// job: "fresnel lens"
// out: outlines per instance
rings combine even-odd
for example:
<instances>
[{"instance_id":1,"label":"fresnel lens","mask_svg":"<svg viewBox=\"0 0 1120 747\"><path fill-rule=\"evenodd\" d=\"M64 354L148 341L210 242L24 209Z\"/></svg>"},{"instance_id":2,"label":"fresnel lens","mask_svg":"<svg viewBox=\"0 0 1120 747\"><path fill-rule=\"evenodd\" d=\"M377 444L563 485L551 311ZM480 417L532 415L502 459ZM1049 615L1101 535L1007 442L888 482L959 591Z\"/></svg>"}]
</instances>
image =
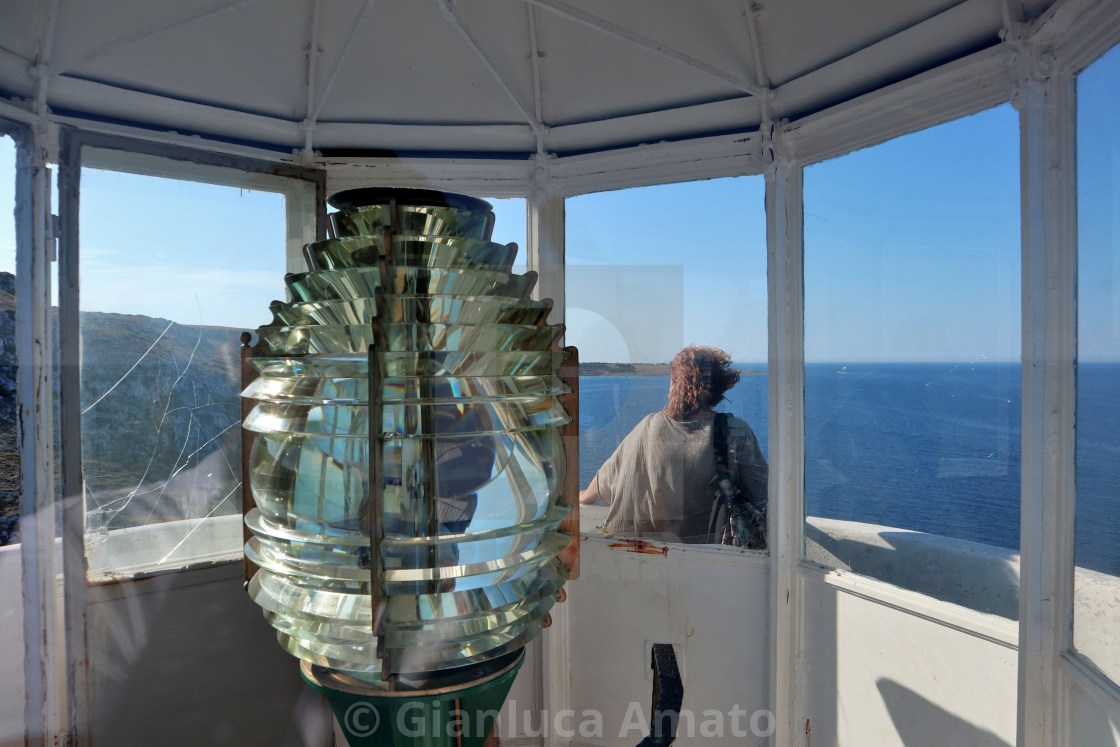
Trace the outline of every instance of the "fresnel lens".
<instances>
[{"instance_id":1,"label":"fresnel lens","mask_svg":"<svg viewBox=\"0 0 1120 747\"><path fill-rule=\"evenodd\" d=\"M492 243L494 215L488 202L462 196L418 190L360 189L334 195L333 238L311 244L305 250L308 271L286 277L292 301L272 304L273 322L259 329L260 346L248 362L255 376L242 395L257 402L243 424L253 437L247 477L255 506L245 517L251 532L246 557L259 568L247 587L287 650L301 660L304 678L328 695L352 744L408 743L392 721L409 704L451 716L451 728L432 718L437 734L422 734L424 743L479 743L484 724L452 715L455 708L499 709L529 641L540 631L570 571L559 556L573 538L559 529L570 513L564 499L565 445L561 430L571 419L559 399L570 392L557 373L568 353L556 347L562 328L545 324L551 303L529 299L536 275L511 273L517 246ZM377 733L365 734L372 721L342 723L358 701L379 708Z\"/></svg>"}]
</instances>

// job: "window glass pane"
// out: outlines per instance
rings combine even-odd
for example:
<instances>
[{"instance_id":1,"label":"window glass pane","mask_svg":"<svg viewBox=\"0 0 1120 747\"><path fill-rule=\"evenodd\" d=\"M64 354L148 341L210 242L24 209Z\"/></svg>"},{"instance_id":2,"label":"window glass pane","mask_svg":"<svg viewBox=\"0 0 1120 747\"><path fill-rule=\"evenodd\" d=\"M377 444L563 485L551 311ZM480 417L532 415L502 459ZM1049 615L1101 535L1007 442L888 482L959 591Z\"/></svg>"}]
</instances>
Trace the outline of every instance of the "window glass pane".
<instances>
[{"instance_id":1,"label":"window glass pane","mask_svg":"<svg viewBox=\"0 0 1120 747\"><path fill-rule=\"evenodd\" d=\"M17 366L15 340L15 234L14 211L15 206L16 150L14 141L9 137L0 135L0 546L18 541L18 525L20 513L20 460L16 426L18 410L16 388Z\"/></svg>"},{"instance_id":2,"label":"window glass pane","mask_svg":"<svg viewBox=\"0 0 1120 747\"><path fill-rule=\"evenodd\" d=\"M1019 531L1020 415L1020 258L1017 114L1007 105L809 167L805 173L805 437L806 555L810 560L855 571L975 609L1016 619Z\"/></svg>"},{"instance_id":3,"label":"window glass pane","mask_svg":"<svg viewBox=\"0 0 1120 747\"><path fill-rule=\"evenodd\" d=\"M1076 442L1076 500L1074 641L1076 648L1116 682L1120 682L1120 645L1117 641L1117 614L1120 604L1120 438L1117 427L1120 422L1120 104L1115 93L1120 85L1120 46L1111 50L1080 75L1077 82L1078 220L1078 352Z\"/></svg>"},{"instance_id":4,"label":"window glass pane","mask_svg":"<svg viewBox=\"0 0 1120 747\"><path fill-rule=\"evenodd\" d=\"M82 383L82 461L87 517L86 533L91 575L114 575L237 556L241 550L240 433L240 333L270 321L269 302L284 292L285 254L285 199L281 194L152 175L173 166L153 159L144 174L84 168L81 175L80 216ZM205 171L192 166L194 179L207 177L228 184L251 177L229 170Z\"/></svg>"},{"instance_id":5,"label":"window glass pane","mask_svg":"<svg viewBox=\"0 0 1120 747\"><path fill-rule=\"evenodd\" d=\"M526 272L527 252L527 201L523 198L501 198L483 197L492 204L495 215L494 232L490 240L502 244L517 243L518 252L514 262L513 271L520 274Z\"/></svg>"},{"instance_id":6,"label":"window glass pane","mask_svg":"<svg viewBox=\"0 0 1120 747\"><path fill-rule=\"evenodd\" d=\"M574 197L566 201L566 340L580 349L580 487L586 489L622 442L643 419L666 408L670 381L668 363L688 343L720 348L728 353L741 378L715 410L731 413L751 429L758 442L757 461L764 461L767 445L767 324L764 178L742 177L614 191ZM623 512L634 503L636 469L611 471L618 495L610 494L611 503L620 502L617 521L612 517L610 531L625 534L639 533L671 541L679 540L683 517L695 508L704 514L705 532L714 492L708 473L658 495L667 482L663 475L649 479L655 486L654 512L672 501L683 502L684 509L674 509L649 520L657 526L639 526ZM584 508L583 527L591 529L607 522L608 509L599 504ZM679 432L662 447L672 460L683 447ZM745 463L751 457L737 435L732 440ZM635 432L635 440L645 452L652 434L641 438ZM754 496L760 503L766 500L763 478L761 495ZM691 535L689 542L707 539ZM710 420L704 432L710 438Z\"/></svg>"}]
</instances>

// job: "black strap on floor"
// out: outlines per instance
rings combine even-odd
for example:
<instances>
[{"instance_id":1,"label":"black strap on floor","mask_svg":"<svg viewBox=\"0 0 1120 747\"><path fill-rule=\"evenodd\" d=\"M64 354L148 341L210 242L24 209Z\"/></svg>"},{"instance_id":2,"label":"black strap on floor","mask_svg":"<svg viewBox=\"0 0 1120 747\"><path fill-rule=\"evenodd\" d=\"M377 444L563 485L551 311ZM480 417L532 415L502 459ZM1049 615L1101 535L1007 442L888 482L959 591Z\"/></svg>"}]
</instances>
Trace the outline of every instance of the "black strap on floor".
<instances>
[{"instance_id":1,"label":"black strap on floor","mask_svg":"<svg viewBox=\"0 0 1120 747\"><path fill-rule=\"evenodd\" d=\"M653 691L653 711L651 717L650 734L639 743L638 747L668 747L675 739L680 710L683 699L683 685L680 675L673 646L666 643L655 643L652 647Z\"/></svg>"}]
</instances>

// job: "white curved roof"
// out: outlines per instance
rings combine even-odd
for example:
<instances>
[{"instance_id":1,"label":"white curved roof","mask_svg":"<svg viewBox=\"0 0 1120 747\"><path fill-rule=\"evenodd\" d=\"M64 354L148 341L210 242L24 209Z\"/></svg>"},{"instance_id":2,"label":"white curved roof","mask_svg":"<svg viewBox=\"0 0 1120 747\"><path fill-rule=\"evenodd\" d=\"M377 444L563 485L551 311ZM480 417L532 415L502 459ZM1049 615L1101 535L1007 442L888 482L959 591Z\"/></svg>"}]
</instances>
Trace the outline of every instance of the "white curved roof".
<instances>
[{"instance_id":1,"label":"white curved roof","mask_svg":"<svg viewBox=\"0 0 1120 747\"><path fill-rule=\"evenodd\" d=\"M376 150L524 155L540 151L565 154L603 150L642 143L757 130L763 120L793 119L996 44L1005 21L1002 0L774 0L754 3L737 0L180 0L171 4L139 0L0 0L0 96L29 109L40 96L55 114L116 121L291 150L307 147L336 154ZM1043 11L1051 0L1011 3L1027 19Z\"/></svg>"}]
</instances>

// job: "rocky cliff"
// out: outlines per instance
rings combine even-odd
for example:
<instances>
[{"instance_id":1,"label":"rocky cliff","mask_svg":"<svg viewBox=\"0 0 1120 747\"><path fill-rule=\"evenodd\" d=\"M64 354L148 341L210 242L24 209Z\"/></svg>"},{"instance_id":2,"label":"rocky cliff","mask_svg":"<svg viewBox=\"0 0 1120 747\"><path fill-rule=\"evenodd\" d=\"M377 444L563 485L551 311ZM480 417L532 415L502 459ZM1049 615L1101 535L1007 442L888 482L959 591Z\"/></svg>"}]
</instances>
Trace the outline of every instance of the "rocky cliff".
<instances>
[{"instance_id":1,"label":"rocky cliff","mask_svg":"<svg viewBox=\"0 0 1120 747\"><path fill-rule=\"evenodd\" d=\"M20 465L17 434L15 323L15 276L9 273L0 273L0 544L7 544L18 539L20 480Z\"/></svg>"}]
</instances>

